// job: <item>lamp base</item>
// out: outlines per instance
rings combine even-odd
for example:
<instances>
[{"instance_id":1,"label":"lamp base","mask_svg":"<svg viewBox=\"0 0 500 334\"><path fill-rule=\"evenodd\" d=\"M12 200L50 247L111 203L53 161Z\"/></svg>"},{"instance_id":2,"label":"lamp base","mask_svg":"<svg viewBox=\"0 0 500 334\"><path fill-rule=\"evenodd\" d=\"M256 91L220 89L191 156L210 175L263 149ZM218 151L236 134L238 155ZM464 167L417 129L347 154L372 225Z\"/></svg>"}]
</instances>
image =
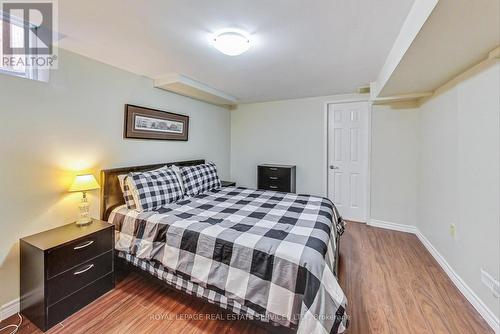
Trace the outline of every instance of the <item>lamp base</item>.
<instances>
[{"instance_id":1,"label":"lamp base","mask_svg":"<svg viewBox=\"0 0 500 334\"><path fill-rule=\"evenodd\" d=\"M89 204L87 198L85 190L83 193L82 200L79 205L80 214L80 218L76 221L76 225L79 226L85 226L91 224L93 221L93 219L89 217Z\"/></svg>"},{"instance_id":2,"label":"lamp base","mask_svg":"<svg viewBox=\"0 0 500 334\"><path fill-rule=\"evenodd\" d=\"M91 218L83 218L83 217L81 218L74 223L78 226L83 226L90 225L93 221L93 219Z\"/></svg>"}]
</instances>

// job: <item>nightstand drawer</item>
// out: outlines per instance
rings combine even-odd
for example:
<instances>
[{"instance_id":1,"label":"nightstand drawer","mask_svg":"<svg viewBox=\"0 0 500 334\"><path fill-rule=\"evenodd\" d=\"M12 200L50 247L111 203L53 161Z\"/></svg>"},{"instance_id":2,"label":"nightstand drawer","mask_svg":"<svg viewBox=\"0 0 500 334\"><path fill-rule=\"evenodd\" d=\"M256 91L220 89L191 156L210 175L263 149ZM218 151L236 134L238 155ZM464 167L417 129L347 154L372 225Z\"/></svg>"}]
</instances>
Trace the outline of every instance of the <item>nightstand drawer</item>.
<instances>
[{"instance_id":1,"label":"nightstand drawer","mask_svg":"<svg viewBox=\"0 0 500 334\"><path fill-rule=\"evenodd\" d=\"M290 177L289 175L283 176L270 176L266 175L262 177L260 181L264 184L274 184L285 185L290 184Z\"/></svg>"},{"instance_id":2,"label":"nightstand drawer","mask_svg":"<svg viewBox=\"0 0 500 334\"><path fill-rule=\"evenodd\" d=\"M283 192L289 192L291 191L289 183L285 182L278 182L274 181L270 180L272 181L263 181L259 182L258 187L259 189L263 190L267 190Z\"/></svg>"},{"instance_id":3,"label":"nightstand drawer","mask_svg":"<svg viewBox=\"0 0 500 334\"><path fill-rule=\"evenodd\" d=\"M69 243L49 251L47 255L47 278L49 279L54 276L82 263L99 255L112 249L113 249L113 229L106 229L101 231Z\"/></svg>"},{"instance_id":4,"label":"nightstand drawer","mask_svg":"<svg viewBox=\"0 0 500 334\"><path fill-rule=\"evenodd\" d=\"M48 305L52 305L59 300L75 292L88 284L113 271L113 251L109 251L101 255L62 273L52 278L47 282L48 288L47 294L48 301Z\"/></svg>"},{"instance_id":5,"label":"nightstand drawer","mask_svg":"<svg viewBox=\"0 0 500 334\"><path fill-rule=\"evenodd\" d=\"M93 301L114 287L114 278L112 273L111 273L103 277L79 290L75 293L47 308L47 327L49 328L65 319L67 317Z\"/></svg>"},{"instance_id":6,"label":"nightstand drawer","mask_svg":"<svg viewBox=\"0 0 500 334\"><path fill-rule=\"evenodd\" d=\"M259 166L259 171L258 169L259 174L263 177L276 177L281 179L282 178L289 178L289 170L284 168L276 167L267 167Z\"/></svg>"}]
</instances>

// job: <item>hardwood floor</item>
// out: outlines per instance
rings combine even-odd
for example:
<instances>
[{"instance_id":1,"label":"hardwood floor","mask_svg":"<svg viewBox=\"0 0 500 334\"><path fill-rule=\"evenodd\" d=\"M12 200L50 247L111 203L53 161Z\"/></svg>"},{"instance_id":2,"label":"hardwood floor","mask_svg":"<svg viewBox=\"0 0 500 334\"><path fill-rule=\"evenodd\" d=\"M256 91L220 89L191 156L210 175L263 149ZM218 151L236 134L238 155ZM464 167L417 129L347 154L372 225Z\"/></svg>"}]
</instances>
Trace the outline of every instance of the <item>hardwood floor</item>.
<instances>
[{"instance_id":1,"label":"hardwood floor","mask_svg":"<svg viewBox=\"0 0 500 334\"><path fill-rule=\"evenodd\" d=\"M385 333L468 333L494 333L460 293L419 241L414 235L380 229L357 223L349 223L341 242L340 282L349 300L348 311L351 317L348 334ZM177 333L190 334L213 333L221 334L240 333L265 334L265 330L248 321L225 320L225 313L215 306L186 295L171 291L150 279L132 273L119 283L117 288L47 332L51 334L61 333ZM18 333L41 333L35 326L25 319ZM0 327L18 321L17 315L1 322ZM206 321L206 317L218 317L218 319ZM193 316L203 320L192 320Z\"/></svg>"},{"instance_id":2,"label":"hardwood floor","mask_svg":"<svg viewBox=\"0 0 500 334\"><path fill-rule=\"evenodd\" d=\"M456 333L494 333L472 306L458 290L414 234L386 230L351 222L341 241L340 283L349 300L348 311L352 319L348 333Z\"/></svg>"}]
</instances>

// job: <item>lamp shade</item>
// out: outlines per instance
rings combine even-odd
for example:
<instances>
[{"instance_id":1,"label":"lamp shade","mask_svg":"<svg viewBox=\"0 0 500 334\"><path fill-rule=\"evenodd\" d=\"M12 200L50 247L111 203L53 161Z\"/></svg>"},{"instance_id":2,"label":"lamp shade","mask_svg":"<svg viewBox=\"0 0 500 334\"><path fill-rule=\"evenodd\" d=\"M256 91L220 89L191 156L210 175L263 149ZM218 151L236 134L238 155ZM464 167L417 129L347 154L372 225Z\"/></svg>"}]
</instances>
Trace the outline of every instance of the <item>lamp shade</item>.
<instances>
[{"instance_id":1,"label":"lamp shade","mask_svg":"<svg viewBox=\"0 0 500 334\"><path fill-rule=\"evenodd\" d=\"M87 175L77 175L69 189L69 192L73 192L84 191L92 190L100 188L100 187L96 180L94 176L90 174L85 174Z\"/></svg>"}]
</instances>

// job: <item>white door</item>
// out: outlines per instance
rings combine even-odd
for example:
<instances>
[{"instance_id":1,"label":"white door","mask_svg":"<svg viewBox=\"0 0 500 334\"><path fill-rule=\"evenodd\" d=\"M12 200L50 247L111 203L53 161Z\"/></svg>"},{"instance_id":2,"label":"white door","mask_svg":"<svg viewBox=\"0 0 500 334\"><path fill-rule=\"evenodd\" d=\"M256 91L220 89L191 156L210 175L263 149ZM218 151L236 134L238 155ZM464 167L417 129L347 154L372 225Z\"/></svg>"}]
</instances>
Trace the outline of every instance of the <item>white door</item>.
<instances>
[{"instance_id":1,"label":"white door","mask_svg":"<svg viewBox=\"0 0 500 334\"><path fill-rule=\"evenodd\" d=\"M366 222L367 218L368 194L368 146L370 105L366 102L354 102L352 103L329 104L328 109L328 195L337 207L344 219L362 222Z\"/></svg>"}]
</instances>

